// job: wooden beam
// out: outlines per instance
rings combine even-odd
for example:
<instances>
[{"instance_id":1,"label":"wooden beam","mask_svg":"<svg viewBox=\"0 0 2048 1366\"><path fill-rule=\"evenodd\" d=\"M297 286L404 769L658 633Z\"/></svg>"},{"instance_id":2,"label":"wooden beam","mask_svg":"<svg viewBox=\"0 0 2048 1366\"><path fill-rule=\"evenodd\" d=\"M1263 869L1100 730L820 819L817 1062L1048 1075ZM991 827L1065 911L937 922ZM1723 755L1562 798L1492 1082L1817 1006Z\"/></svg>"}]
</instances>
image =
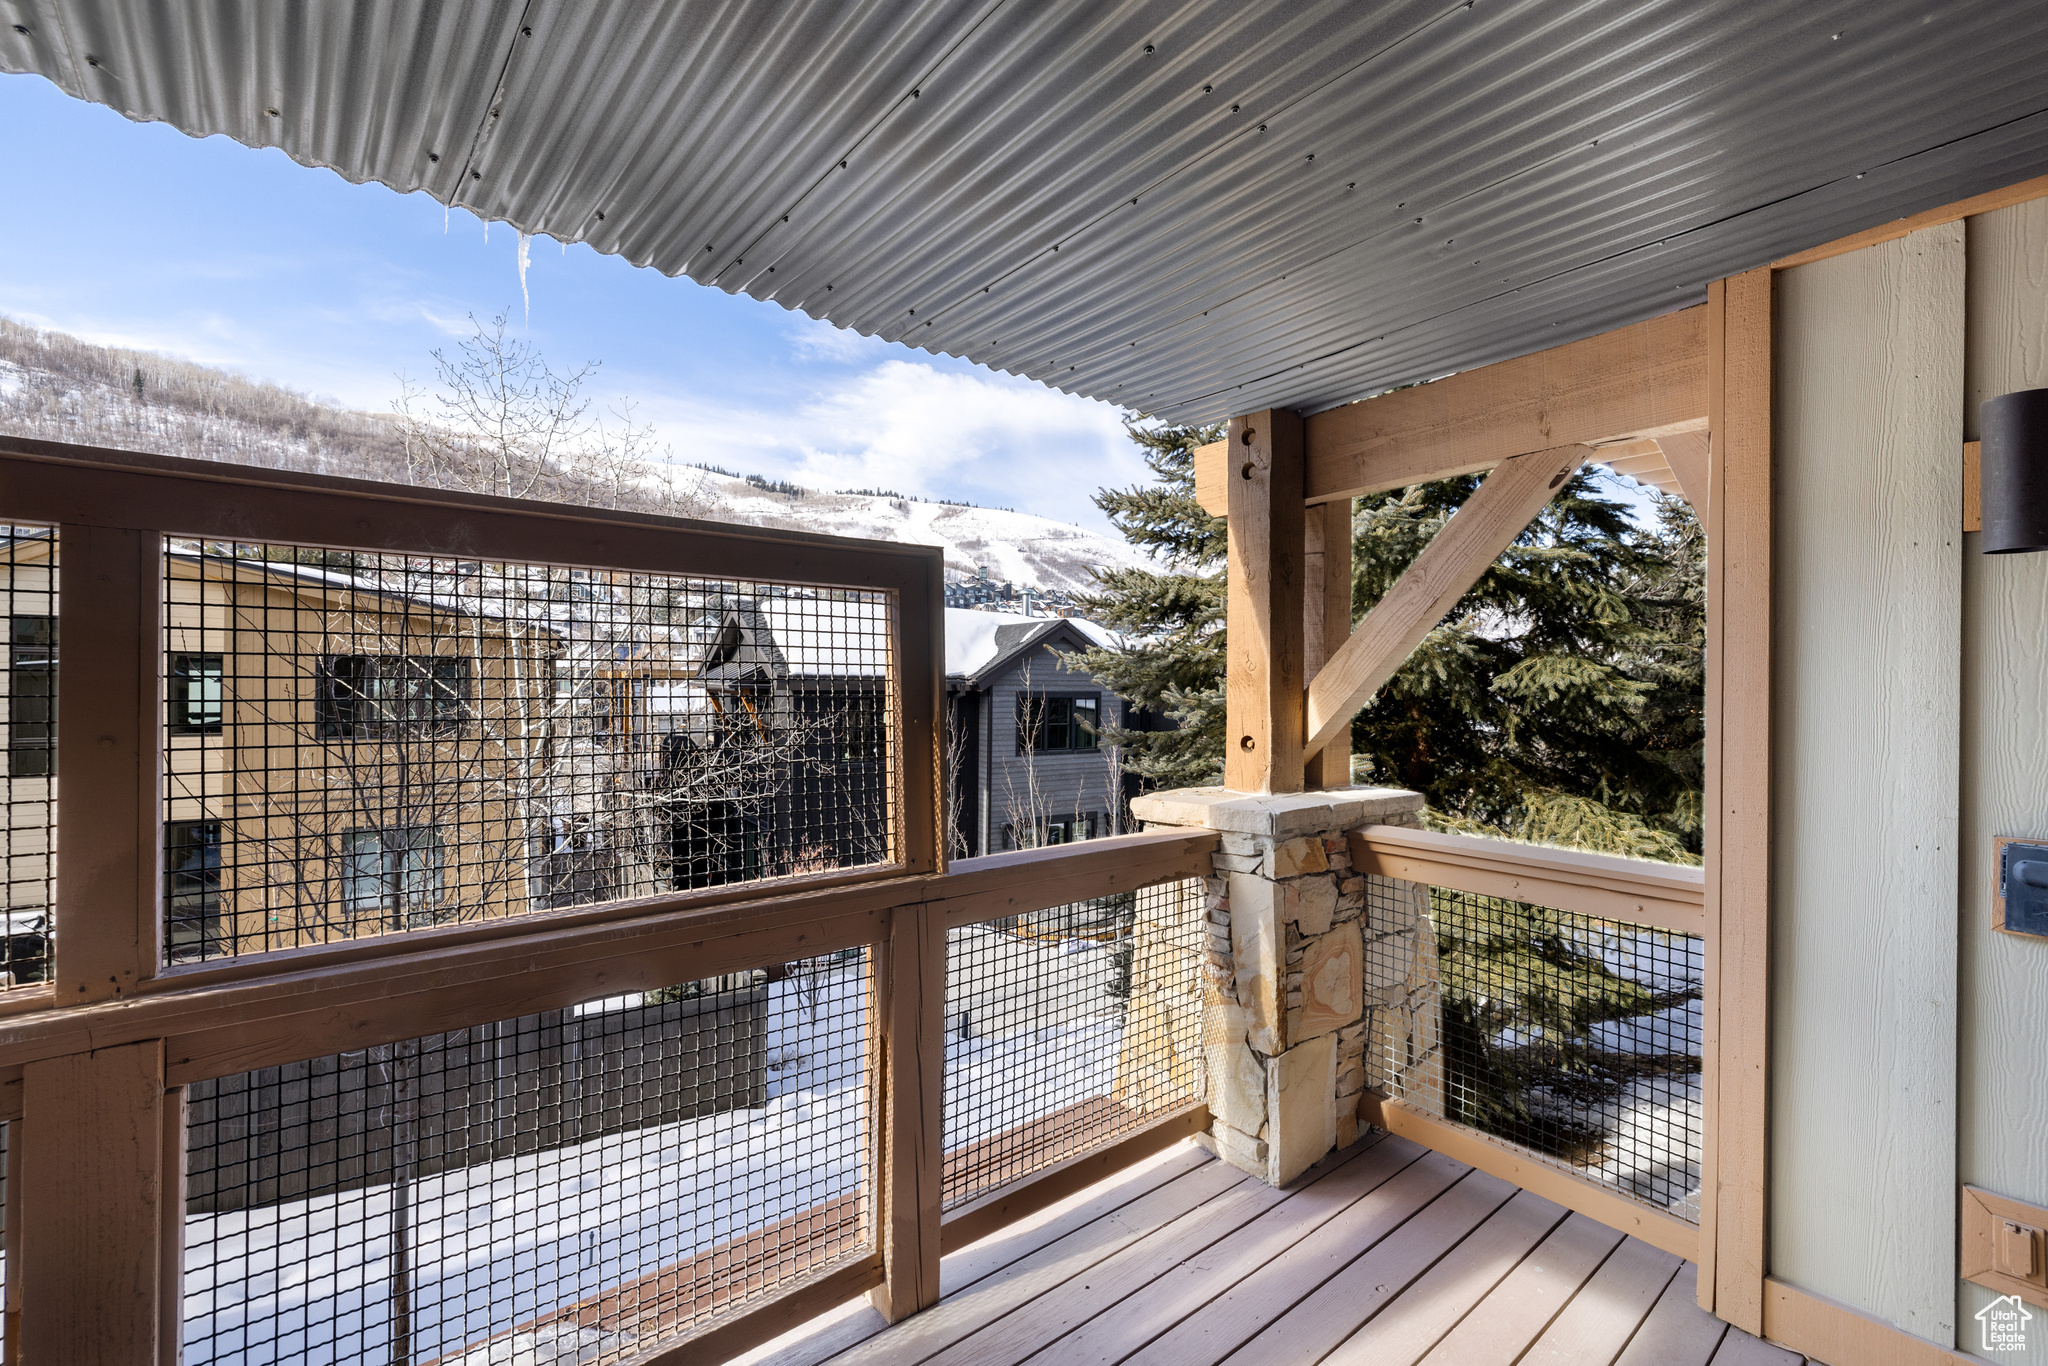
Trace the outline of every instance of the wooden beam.
<instances>
[{"instance_id":1,"label":"wooden beam","mask_svg":"<svg viewBox=\"0 0 2048 1366\"><path fill-rule=\"evenodd\" d=\"M1322 412L1307 419L1305 497L1312 502L1351 497L1492 468L1508 458L1559 446L1662 436L1703 428L1707 414L1705 309L1692 307L1570 344Z\"/></svg>"},{"instance_id":2,"label":"wooden beam","mask_svg":"<svg viewBox=\"0 0 2048 1366\"><path fill-rule=\"evenodd\" d=\"M1657 440L1663 455L1678 484L1680 493L1703 520L1706 516L1710 500L1709 457L1710 435L1706 430L1668 435Z\"/></svg>"},{"instance_id":3,"label":"wooden beam","mask_svg":"<svg viewBox=\"0 0 2048 1366\"><path fill-rule=\"evenodd\" d=\"M1953 222L2031 200L2048 197L2048 176L2043 176L1909 216L1780 259L1772 263L1771 269L1780 270L1844 254L1903 237L1927 227Z\"/></svg>"},{"instance_id":4,"label":"wooden beam","mask_svg":"<svg viewBox=\"0 0 2048 1366\"><path fill-rule=\"evenodd\" d=\"M1708 515L1705 852L1708 941L1702 1084L1704 1118L1699 1299L1702 1306L1751 1333L1763 1333L1766 1257L1769 962L1772 531L1772 272L1766 268L1709 285L1712 434Z\"/></svg>"},{"instance_id":5,"label":"wooden beam","mask_svg":"<svg viewBox=\"0 0 2048 1366\"><path fill-rule=\"evenodd\" d=\"M1593 452L1585 445L1571 445L1506 459L1432 538L1419 555L1316 676L1308 688L1306 752L1313 753L1334 739L1378 688L1399 669L1420 642L1519 535L1567 479Z\"/></svg>"},{"instance_id":6,"label":"wooden beam","mask_svg":"<svg viewBox=\"0 0 2048 1366\"><path fill-rule=\"evenodd\" d=\"M1693 1259L1699 1231L1688 1221L1465 1126L1443 1120L1402 1101L1368 1090L1360 1095L1359 1120L1408 1139L1680 1257Z\"/></svg>"},{"instance_id":7,"label":"wooden beam","mask_svg":"<svg viewBox=\"0 0 2048 1366\"><path fill-rule=\"evenodd\" d=\"M164 1079L162 1044L151 1041L45 1060L29 1066L26 1071L21 1246L34 1252L10 1262L9 1272L23 1278L22 1351L26 1360L127 1366L155 1362L158 1354L161 1238Z\"/></svg>"},{"instance_id":8,"label":"wooden beam","mask_svg":"<svg viewBox=\"0 0 2048 1366\"><path fill-rule=\"evenodd\" d=\"M1228 459L1229 443L1227 439L1196 448L1193 454L1196 500L1203 510L1216 517L1226 517L1228 513Z\"/></svg>"},{"instance_id":9,"label":"wooden beam","mask_svg":"<svg viewBox=\"0 0 2048 1366\"><path fill-rule=\"evenodd\" d=\"M1312 680L1352 632L1353 571L1352 500L1344 499L1311 506L1307 511L1304 580L1304 675ZM1348 727L1305 760L1304 783L1307 790L1335 790L1351 785L1351 746Z\"/></svg>"},{"instance_id":10,"label":"wooden beam","mask_svg":"<svg viewBox=\"0 0 2048 1366\"><path fill-rule=\"evenodd\" d=\"M1292 411L1270 410L1234 419L1228 428L1233 475L1228 480L1227 641L1225 787L1246 794L1300 792L1303 780L1302 715L1303 686L1304 510L1302 498L1302 421Z\"/></svg>"},{"instance_id":11,"label":"wooden beam","mask_svg":"<svg viewBox=\"0 0 2048 1366\"><path fill-rule=\"evenodd\" d=\"M926 903L943 916L949 928L985 922L1187 878L1211 876L1211 858L1221 840L1217 832L1173 828L954 861L945 879L932 881Z\"/></svg>"},{"instance_id":12,"label":"wooden beam","mask_svg":"<svg viewBox=\"0 0 2048 1366\"><path fill-rule=\"evenodd\" d=\"M1706 933L1703 869L1476 837L1374 824L1351 832L1348 837L1354 868L1363 873L1412 881L1696 935Z\"/></svg>"},{"instance_id":13,"label":"wooden beam","mask_svg":"<svg viewBox=\"0 0 2048 1366\"><path fill-rule=\"evenodd\" d=\"M57 755L58 922L54 975L58 1000L73 1006L127 996L157 972L157 851L160 840L158 675L163 649L159 626L162 562L161 532L66 522L59 531L59 617L63 625L57 687L62 736Z\"/></svg>"}]
</instances>

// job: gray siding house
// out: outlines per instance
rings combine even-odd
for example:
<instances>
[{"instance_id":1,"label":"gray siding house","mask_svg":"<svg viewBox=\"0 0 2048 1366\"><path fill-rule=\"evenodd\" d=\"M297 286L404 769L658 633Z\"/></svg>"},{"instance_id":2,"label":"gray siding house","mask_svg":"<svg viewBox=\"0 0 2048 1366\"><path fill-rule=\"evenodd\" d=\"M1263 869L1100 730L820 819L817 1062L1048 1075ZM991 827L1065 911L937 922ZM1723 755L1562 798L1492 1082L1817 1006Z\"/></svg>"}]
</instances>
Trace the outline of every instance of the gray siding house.
<instances>
[{"instance_id":1,"label":"gray siding house","mask_svg":"<svg viewBox=\"0 0 2048 1366\"><path fill-rule=\"evenodd\" d=\"M947 764L955 858L1092 838L1131 829L1126 807L1132 793L1117 750L1102 737L1108 727L1151 729L1147 718L1064 659L1065 653L1116 642L1107 629L1079 618L1041 618L949 608L946 612Z\"/></svg>"}]
</instances>

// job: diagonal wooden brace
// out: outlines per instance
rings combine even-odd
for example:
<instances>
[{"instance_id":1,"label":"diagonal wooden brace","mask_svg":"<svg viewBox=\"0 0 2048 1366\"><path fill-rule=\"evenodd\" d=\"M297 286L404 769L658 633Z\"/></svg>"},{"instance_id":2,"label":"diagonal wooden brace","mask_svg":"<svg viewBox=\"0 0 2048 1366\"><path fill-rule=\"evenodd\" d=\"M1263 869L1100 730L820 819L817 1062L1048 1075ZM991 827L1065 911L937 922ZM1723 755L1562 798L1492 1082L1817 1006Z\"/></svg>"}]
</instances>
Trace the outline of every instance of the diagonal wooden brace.
<instances>
[{"instance_id":1,"label":"diagonal wooden brace","mask_svg":"<svg viewBox=\"0 0 2048 1366\"><path fill-rule=\"evenodd\" d=\"M1307 690L1306 754L1317 754L1346 728L1359 708L1400 668L1414 649L1527 526L1592 452L1590 446L1568 445L1505 459L1439 531L1314 678Z\"/></svg>"}]
</instances>

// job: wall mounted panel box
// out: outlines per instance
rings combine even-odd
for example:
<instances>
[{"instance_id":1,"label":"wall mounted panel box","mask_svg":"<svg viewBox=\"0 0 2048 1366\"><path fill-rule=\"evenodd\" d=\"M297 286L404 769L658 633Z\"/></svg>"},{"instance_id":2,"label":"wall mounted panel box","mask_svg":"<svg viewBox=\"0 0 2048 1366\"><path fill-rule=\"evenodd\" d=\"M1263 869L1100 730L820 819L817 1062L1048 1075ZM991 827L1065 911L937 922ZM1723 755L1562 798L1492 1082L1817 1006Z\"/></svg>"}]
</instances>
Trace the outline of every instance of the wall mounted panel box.
<instances>
[{"instance_id":1,"label":"wall mounted panel box","mask_svg":"<svg viewBox=\"0 0 2048 1366\"><path fill-rule=\"evenodd\" d=\"M1999 890L2003 905L2002 921L1998 927L2009 932L2048 937L2048 844L2024 843L2008 840L2001 842L1999 865Z\"/></svg>"}]
</instances>

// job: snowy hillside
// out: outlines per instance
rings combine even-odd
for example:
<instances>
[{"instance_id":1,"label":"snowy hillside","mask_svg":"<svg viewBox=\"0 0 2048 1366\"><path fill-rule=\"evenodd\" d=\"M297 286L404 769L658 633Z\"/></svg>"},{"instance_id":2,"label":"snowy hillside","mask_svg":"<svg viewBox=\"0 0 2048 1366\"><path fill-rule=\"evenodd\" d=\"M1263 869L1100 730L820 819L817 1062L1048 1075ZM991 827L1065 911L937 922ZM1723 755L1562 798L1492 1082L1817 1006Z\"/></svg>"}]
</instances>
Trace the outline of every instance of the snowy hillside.
<instances>
[{"instance_id":1,"label":"snowy hillside","mask_svg":"<svg viewBox=\"0 0 2048 1366\"><path fill-rule=\"evenodd\" d=\"M978 567L986 567L991 578L1035 589L1080 590L1089 586L1088 567L1150 567L1143 555L1118 539L1061 522L1019 512L855 494L807 490L799 497L764 490L742 480L690 469L707 516L754 525L945 547L948 574L972 575Z\"/></svg>"},{"instance_id":2,"label":"snowy hillside","mask_svg":"<svg viewBox=\"0 0 2048 1366\"><path fill-rule=\"evenodd\" d=\"M406 460L400 425L391 415L354 411L231 373L145 352L104 347L0 319L0 433L155 453L386 480L405 478ZM532 496L820 533L943 546L950 575L969 576L986 566L990 578L1023 588L1070 591L1088 587L1090 566L1143 566L1143 555L1111 536L1029 514L883 496L772 486L695 468L654 466L616 457L550 470L547 485Z\"/></svg>"}]
</instances>

